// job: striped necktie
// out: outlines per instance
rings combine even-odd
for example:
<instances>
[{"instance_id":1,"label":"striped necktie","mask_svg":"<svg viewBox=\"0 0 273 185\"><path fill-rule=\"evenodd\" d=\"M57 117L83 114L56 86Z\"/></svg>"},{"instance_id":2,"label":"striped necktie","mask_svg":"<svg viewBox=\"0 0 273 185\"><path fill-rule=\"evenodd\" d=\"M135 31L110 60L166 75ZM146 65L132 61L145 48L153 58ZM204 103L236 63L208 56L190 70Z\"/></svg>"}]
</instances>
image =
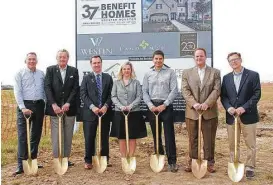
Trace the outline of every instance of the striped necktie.
<instances>
[{"instance_id":1,"label":"striped necktie","mask_svg":"<svg viewBox=\"0 0 273 185\"><path fill-rule=\"evenodd\" d=\"M97 74L96 77L96 81L98 92L98 96L99 108L101 108L102 102L102 86L100 76L100 74Z\"/></svg>"}]
</instances>

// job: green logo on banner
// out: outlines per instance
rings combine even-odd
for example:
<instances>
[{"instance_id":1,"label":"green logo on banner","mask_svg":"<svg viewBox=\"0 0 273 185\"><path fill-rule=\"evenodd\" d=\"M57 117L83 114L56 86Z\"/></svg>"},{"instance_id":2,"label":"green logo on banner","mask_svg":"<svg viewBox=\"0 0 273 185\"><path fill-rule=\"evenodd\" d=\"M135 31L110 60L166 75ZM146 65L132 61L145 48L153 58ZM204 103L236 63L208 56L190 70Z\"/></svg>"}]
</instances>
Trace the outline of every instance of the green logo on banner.
<instances>
[{"instance_id":1,"label":"green logo on banner","mask_svg":"<svg viewBox=\"0 0 273 185\"><path fill-rule=\"evenodd\" d=\"M143 40L140 44L139 46L143 49L146 49L149 45L149 43L147 41Z\"/></svg>"}]
</instances>

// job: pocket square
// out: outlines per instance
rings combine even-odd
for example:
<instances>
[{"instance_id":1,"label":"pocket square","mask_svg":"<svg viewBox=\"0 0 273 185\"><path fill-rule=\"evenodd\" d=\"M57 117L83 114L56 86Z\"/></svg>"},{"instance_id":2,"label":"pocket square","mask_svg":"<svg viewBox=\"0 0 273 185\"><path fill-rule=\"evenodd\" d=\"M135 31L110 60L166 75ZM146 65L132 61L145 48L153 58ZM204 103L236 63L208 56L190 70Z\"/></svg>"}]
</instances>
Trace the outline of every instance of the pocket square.
<instances>
[{"instance_id":1,"label":"pocket square","mask_svg":"<svg viewBox=\"0 0 273 185\"><path fill-rule=\"evenodd\" d=\"M70 78L73 78L73 76L70 76Z\"/></svg>"}]
</instances>

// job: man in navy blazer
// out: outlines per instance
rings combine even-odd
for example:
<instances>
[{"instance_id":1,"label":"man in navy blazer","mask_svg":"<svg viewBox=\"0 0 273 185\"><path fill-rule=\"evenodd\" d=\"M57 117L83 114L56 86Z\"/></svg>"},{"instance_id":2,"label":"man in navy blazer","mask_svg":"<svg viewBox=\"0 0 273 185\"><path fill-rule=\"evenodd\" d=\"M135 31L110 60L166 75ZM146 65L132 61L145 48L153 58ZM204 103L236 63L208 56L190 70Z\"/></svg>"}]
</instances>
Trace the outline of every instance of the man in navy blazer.
<instances>
[{"instance_id":1,"label":"man in navy blazer","mask_svg":"<svg viewBox=\"0 0 273 185\"><path fill-rule=\"evenodd\" d=\"M84 103L83 112L83 126L85 142L85 156L84 158L85 162L84 169L92 169L92 158L95 154L95 141L98 122L98 115L99 113L103 114L101 127L101 135L102 141L101 155L106 156L109 163L109 135L111 116L111 108L112 104L111 97L111 92L113 84L112 77L108 74L102 72L102 60L100 56L93 56L90 60L90 64L93 71L89 74L84 76L81 84L80 93L81 99ZM111 166L108 162L108 167Z\"/></svg>"},{"instance_id":2,"label":"man in navy blazer","mask_svg":"<svg viewBox=\"0 0 273 185\"><path fill-rule=\"evenodd\" d=\"M51 120L51 135L53 150L53 154L54 158L58 158L58 119L57 114L64 113L62 128L63 132L63 157L70 157L72 143L75 118L77 111L77 97L79 89L79 77L78 70L74 67L68 65L69 57L69 53L66 49L62 49L57 52L56 60L57 58L57 65L53 65L48 67L46 71L45 82L45 92L47 100L46 109L46 115L49 115ZM68 166L72 166L75 164L68 160Z\"/></svg>"},{"instance_id":3,"label":"man in navy blazer","mask_svg":"<svg viewBox=\"0 0 273 185\"><path fill-rule=\"evenodd\" d=\"M231 52L227 58L229 63L233 71L223 77L223 80L221 92L221 101L226 111L226 117L228 136L229 141L230 157L230 161L233 162L234 152L234 141L235 137L234 130L234 114L240 115L239 122L238 141L240 141L240 134L242 129L242 131L245 143L247 146L246 174L246 177L249 178L254 177L255 173L254 171L256 160L256 128L259 117L258 113L257 104L260 99L261 95L261 88L260 81L258 73L247 69L242 66L242 61L241 54L237 52ZM238 148L238 155L239 153L239 146Z\"/></svg>"}]
</instances>

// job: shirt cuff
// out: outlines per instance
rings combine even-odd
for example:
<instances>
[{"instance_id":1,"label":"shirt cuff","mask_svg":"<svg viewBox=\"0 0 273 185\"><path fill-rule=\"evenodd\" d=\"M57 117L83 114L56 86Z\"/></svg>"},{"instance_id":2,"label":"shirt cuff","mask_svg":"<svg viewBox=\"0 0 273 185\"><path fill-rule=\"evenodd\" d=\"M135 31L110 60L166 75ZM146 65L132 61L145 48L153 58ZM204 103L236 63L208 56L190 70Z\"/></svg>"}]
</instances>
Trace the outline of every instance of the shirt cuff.
<instances>
[{"instance_id":1,"label":"shirt cuff","mask_svg":"<svg viewBox=\"0 0 273 185\"><path fill-rule=\"evenodd\" d=\"M152 102L148 102L147 104L149 109L151 110L152 106L153 108L154 106Z\"/></svg>"},{"instance_id":2,"label":"shirt cuff","mask_svg":"<svg viewBox=\"0 0 273 185\"><path fill-rule=\"evenodd\" d=\"M233 107L230 107L226 110L229 112Z\"/></svg>"},{"instance_id":3,"label":"shirt cuff","mask_svg":"<svg viewBox=\"0 0 273 185\"><path fill-rule=\"evenodd\" d=\"M90 111L91 110L95 107L92 103L90 106L89 106Z\"/></svg>"},{"instance_id":4,"label":"shirt cuff","mask_svg":"<svg viewBox=\"0 0 273 185\"><path fill-rule=\"evenodd\" d=\"M108 104L105 103L104 105L107 109L109 107Z\"/></svg>"},{"instance_id":5,"label":"shirt cuff","mask_svg":"<svg viewBox=\"0 0 273 185\"><path fill-rule=\"evenodd\" d=\"M24 104L19 104L21 105L18 105L20 110L24 109L25 108L26 108Z\"/></svg>"},{"instance_id":6,"label":"shirt cuff","mask_svg":"<svg viewBox=\"0 0 273 185\"><path fill-rule=\"evenodd\" d=\"M169 100L165 100L163 104L167 107L167 105L168 107L170 103Z\"/></svg>"}]
</instances>

